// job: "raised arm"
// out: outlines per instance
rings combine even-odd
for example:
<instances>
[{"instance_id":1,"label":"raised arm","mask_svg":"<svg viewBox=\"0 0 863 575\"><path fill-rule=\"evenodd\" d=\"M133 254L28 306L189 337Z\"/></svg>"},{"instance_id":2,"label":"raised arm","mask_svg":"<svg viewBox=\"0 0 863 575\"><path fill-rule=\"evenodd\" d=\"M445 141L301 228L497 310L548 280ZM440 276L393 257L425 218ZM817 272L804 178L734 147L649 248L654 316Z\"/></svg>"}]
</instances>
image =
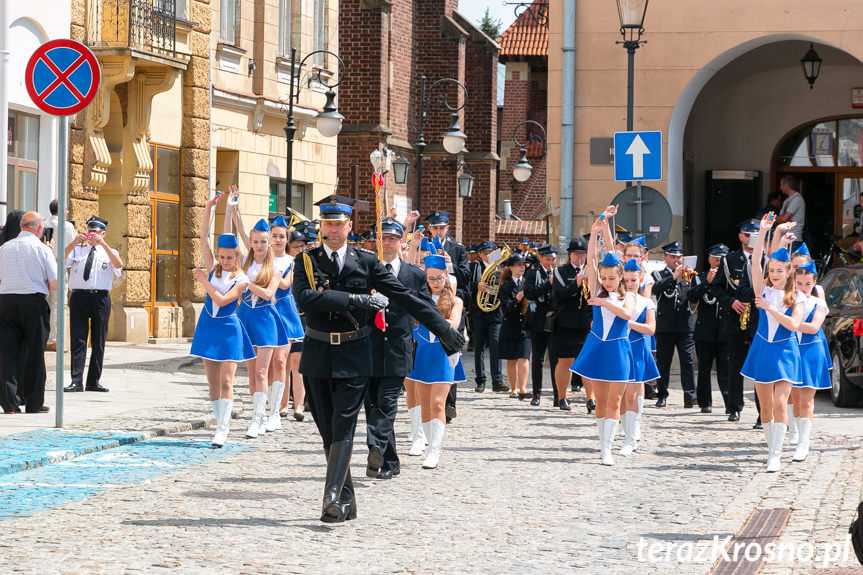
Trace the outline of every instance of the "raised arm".
<instances>
[{"instance_id":1,"label":"raised arm","mask_svg":"<svg viewBox=\"0 0 863 575\"><path fill-rule=\"evenodd\" d=\"M604 225L602 231L603 242L607 252L614 252L615 241L611 229L610 224L611 218L615 216L619 207L615 205L613 206L608 206L604 211L600 219ZM604 254L598 254L599 258Z\"/></svg>"},{"instance_id":2,"label":"raised arm","mask_svg":"<svg viewBox=\"0 0 863 575\"><path fill-rule=\"evenodd\" d=\"M788 236L787 234L796 224L792 222L778 224L773 233L769 253L772 253L781 247L788 247L793 242L793 238Z\"/></svg>"},{"instance_id":3,"label":"raised arm","mask_svg":"<svg viewBox=\"0 0 863 575\"><path fill-rule=\"evenodd\" d=\"M599 218L592 225L590 237L588 243L587 257L585 265L587 278L590 294L596 294L598 286L598 256L599 244L597 240L598 234L601 233L601 224Z\"/></svg>"},{"instance_id":4,"label":"raised arm","mask_svg":"<svg viewBox=\"0 0 863 575\"><path fill-rule=\"evenodd\" d=\"M758 235L751 259L751 285L756 296L761 296L763 289L764 273L761 262L764 252L764 247L767 234L772 224L774 213L769 211L761 220Z\"/></svg>"},{"instance_id":5,"label":"raised arm","mask_svg":"<svg viewBox=\"0 0 863 575\"><path fill-rule=\"evenodd\" d=\"M209 199L205 205L202 218L200 233L200 237L202 249L202 257L203 263L207 271L212 270L214 263L214 256L211 244L210 235L210 225L213 209L221 199L221 195L217 194Z\"/></svg>"}]
</instances>

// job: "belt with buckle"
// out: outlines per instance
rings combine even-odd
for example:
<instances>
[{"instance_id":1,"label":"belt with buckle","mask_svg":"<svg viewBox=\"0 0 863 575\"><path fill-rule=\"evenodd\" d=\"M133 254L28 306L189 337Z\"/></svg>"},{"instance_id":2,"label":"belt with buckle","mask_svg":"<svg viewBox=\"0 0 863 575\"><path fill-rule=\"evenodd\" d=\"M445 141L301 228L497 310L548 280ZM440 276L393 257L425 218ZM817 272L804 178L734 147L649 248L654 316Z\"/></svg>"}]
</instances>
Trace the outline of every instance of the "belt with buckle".
<instances>
[{"instance_id":1,"label":"belt with buckle","mask_svg":"<svg viewBox=\"0 0 863 575\"><path fill-rule=\"evenodd\" d=\"M366 338L370 335L372 331L371 327L367 326L358 330L349 332L322 332L309 327L306 328L306 336L319 341L323 341L333 345L340 345L348 342Z\"/></svg>"},{"instance_id":2,"label":"belt with buckle","mask_svg":"<svg viewBox=\"0 0 863 575\"><path fill-rule=\"evenodd\" d=\"M72 289L71 292L74 293L88 293L92 294L97 293L108 293L109 291L110 290L88 289Z\"/></svg>"}]
</instances>

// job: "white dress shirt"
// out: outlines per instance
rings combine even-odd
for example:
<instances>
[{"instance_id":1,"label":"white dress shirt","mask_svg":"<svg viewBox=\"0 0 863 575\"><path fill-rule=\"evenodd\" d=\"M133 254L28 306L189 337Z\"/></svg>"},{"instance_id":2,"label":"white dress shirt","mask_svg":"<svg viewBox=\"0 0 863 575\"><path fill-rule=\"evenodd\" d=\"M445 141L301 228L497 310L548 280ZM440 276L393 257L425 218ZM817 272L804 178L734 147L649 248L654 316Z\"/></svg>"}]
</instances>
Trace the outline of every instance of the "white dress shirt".
<instances>
[{"instance_id":1,"label":"white dress shirt","mask_svg":"<svg viewBox=\"0 0 863 575\"><path fill-rule=\"evenodd\" d=\"M341 272L344 264L347 250L347 244L343 244L338 250L335 250L338 255L338 267L339 273ZM332 254L334 250L330 248L325 244L323 244L324 249L327 256L332 261Z\"/></svg>"},{"instance_id":2,"label":"white dress shirt","mask_svg":"<svg viewBox=\"0 0 863 575\"><path fill-rule=\"evenodd\" d=\"M388 262L384 262L384 267L389 263L392 269L392 273L397 279L399 274L400 270L401 261L399 257L396 258Z\"/></svg>"},{"instance_id":3,"label":"white dress shirt","mask_svg":"<svg viewBox=\"0 0 863 575\"><path fill-rule=\"evenodd\" d=\"M91 246L87 245L76 245L65 260L66 267L70 270L69 281L69 289L74 290L110 290L115 276L120 277L122 273L122 268L114 268L109 255L101 245L95 246L94 257L88 280L84 280L84 273ZM117 250L113 249L114 255L118 255Z\"/></svg>"},{"instance_id":4,"label":"white dress shirt","mask_svg":"<svg viewBox=\"0 0 863 575\"><path fill-rule=\"evenodd\" d=\"M49 283L57 281L57 263L54 255L49 247L41 242L40 238L31 232L23 229L17 237L0 246L0 294L32 294L39 293L47 295L49 291Z\"/></svg>"}]
</instances>

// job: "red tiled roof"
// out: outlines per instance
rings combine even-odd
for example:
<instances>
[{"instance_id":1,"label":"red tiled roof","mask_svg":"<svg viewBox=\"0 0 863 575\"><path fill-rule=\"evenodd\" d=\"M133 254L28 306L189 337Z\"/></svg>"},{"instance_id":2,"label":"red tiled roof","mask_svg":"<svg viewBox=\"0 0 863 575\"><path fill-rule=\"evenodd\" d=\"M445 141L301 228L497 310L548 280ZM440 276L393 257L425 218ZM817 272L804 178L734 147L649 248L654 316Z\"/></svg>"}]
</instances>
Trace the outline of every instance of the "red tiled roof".
<instances>
[{"instance_id":1,"label":"red tiled roof","mask_svg":"<svg viewBox=\"0 0 863 575\"><path fill-rule=\"evenodd\" d=\"M506 30L498 41L500 48L499 56L548 56L548 0L534 0L530 7L524 10L511 26Z\"/></svg>"}]
</instances>

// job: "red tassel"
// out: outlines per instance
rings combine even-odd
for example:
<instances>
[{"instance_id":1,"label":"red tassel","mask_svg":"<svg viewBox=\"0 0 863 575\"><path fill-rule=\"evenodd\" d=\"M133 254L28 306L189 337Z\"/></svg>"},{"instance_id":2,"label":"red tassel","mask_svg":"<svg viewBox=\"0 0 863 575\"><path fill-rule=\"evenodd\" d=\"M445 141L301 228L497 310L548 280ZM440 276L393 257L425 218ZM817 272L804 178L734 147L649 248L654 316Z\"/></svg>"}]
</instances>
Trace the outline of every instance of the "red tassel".
<instances>
[{"instance_id":1,"label":"red tassel","mask_svg":"<svg viewBox=\"0 0 863 575\"><path fill-rule=\"evenodd\" d=\"M384 331L386 330L387 324L385 320L383 311L378 311L375 316L375 325L379 330Z\"/></svg>"}]
</instances>

